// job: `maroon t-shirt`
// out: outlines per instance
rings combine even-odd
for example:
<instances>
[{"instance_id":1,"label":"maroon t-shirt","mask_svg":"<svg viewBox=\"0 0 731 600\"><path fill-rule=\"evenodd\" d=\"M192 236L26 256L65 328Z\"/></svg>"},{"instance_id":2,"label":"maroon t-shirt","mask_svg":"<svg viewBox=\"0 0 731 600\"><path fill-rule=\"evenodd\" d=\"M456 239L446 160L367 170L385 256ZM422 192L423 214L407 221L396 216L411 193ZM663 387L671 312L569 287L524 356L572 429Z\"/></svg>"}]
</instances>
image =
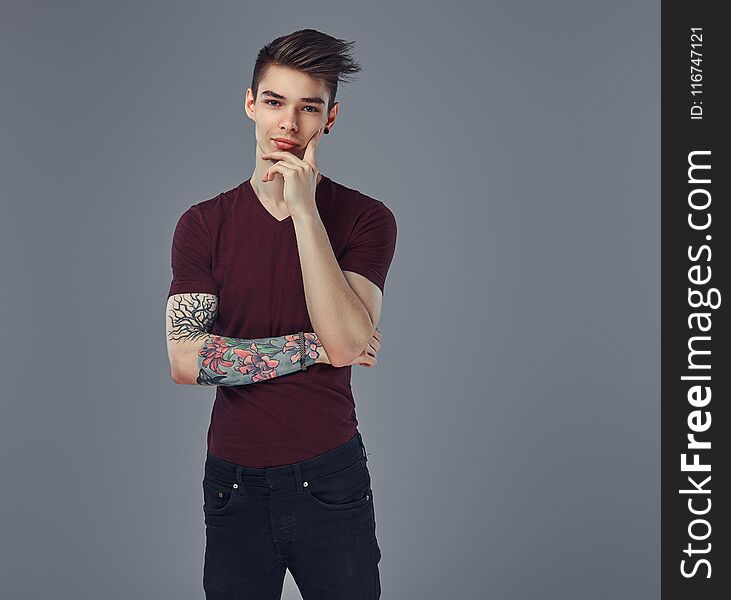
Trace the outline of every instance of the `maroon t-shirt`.
<instances>
[{"instance_id":1,"label":"maroon t-shirt","mask_svg":"<svg viewBox=\"0 0 731 600\"><path fill-rule=\"evenodd\" d=\"M250 339L281 336L301 331L313 331L306 304L294 225L290 216L279 222L261 203L248 180L214 198L192 205L180 218L174 231L171 257L173 277L168 295L195 292L218 295L218 317L210 333L223 336ZM308 459L343 444L354 435L358 423L350 384L351 368L319 363L299 371L247 385L217 386L207 438L208 450L217 457L241 465L252 467L278 466ZM316 205L340 268L362 274L383 290L395 249L397 230L394 215L384 203L338 183L323 175L316 189Z\"/></svg>"}]
</instances>

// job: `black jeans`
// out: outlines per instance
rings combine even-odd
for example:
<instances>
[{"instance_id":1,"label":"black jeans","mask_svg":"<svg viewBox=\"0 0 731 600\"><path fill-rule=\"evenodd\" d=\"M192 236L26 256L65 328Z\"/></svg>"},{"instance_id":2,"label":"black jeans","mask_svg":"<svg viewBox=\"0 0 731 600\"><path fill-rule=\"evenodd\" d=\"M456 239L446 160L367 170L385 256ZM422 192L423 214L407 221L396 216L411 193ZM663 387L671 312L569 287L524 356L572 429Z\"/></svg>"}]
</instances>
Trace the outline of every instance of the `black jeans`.
<instances>
[{"instance_id":1,"label":"black jeans","mask_svg":"<svg viewBox=\"0 0 731 600\"><path fill-rule=\"evenodd\" d=\"M307 460L278 467L250 468L230 463L207 453L203 489L206 541L203 585L207 600L280 600L286 568L290 570L304 600L375 600L381 596L378 562L382 556L376 538L373 496L365 449L361 435L358 431L351 440L332 450Z\"/></svg>"}]
</instances>

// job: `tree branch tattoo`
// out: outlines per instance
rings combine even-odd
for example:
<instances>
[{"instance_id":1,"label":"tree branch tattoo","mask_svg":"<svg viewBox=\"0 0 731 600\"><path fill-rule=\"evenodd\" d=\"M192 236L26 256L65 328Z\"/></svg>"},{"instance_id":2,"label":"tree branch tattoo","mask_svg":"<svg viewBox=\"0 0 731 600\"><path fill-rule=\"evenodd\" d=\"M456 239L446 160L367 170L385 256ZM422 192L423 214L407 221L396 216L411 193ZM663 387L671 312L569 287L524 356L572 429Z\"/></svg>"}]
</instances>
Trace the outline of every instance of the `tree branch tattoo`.
<instances>
[{"instance_id":1,"label":"tree branch tattoo","mask_svg":"<svg viewBox=\"0 0 731 600\"><path fill-rule=\"evenodd\" d=\"M203 342L197 353L199 370L196 383L200 385L244 385L267 380L301 370L300 357L299 332L276 337L246 339L220 336L209 333L217 316L218 299L215 295L190 293L175 295L169 314L171 319L170 340ZM305 366L313 365L321 354L322 344L314 332L305 332Z\"/></svg>"},{"instance_id":2,"label":"tree branch tattoo","mask_svg":"<svg viewBox=\"0 0 731 600\"><path fill-rule=\"evenodd\" d=\"M176 341L186 340L197 341L206 338L215 321L218 311L218 297L212 294L194 293L174 295L172 304L169 313L171 324L169 331L170 339Z\"/></svg>"}]
</instances>

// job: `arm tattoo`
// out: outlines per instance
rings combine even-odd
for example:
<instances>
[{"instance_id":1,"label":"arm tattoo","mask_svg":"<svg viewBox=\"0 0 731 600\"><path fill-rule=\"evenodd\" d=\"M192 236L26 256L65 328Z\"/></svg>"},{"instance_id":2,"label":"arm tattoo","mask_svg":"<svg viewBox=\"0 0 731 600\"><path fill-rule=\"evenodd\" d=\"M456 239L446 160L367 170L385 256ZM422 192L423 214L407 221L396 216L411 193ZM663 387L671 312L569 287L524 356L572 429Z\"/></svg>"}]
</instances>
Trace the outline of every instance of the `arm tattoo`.
<instances>
[{"instance_id":1,"label":"arm tattoo","mask_svg":"<svg viewBox=\"0 0 731 600\"><path fill-rule=\"evenodd\" d=\"M231 338L213 335L207 337L198 355L199 374L196 383L203 385L241 385L263 381L300 370L299 333L270 338L248 339ZM319 357L321 345L315 333L305 332L305 351L304 364L309 367Z\"/></svg>"},{"instance_id":2,"label":"arm tattoo","mask_svg":"<svg viewBox=\"0 0 731 600\"><path fill-rule=\"evenodd\" d=\"M217 316L218 298L210 294L189 293L176 295L170 309L170 340L204 341L198 352L198 376L195 382L200 385L243 385L264 381L301 370L299 334L295 333L276 337L247 339L219 336L209 332ZM314 332L304 332L305 342L304 366L313 365L321 354L322 344Z\"/></svg>"},{"instance_id":3,"label":"arm tattoo","mask_svg":"<svg viewBox=\"0 0 731 600\"><path fill-rule=\"evenodd\" d=\"M188 293L173 296L174 302L171 306L169 315L171 322L169 335L171 340L188 340L197 341L206 338L216 319L218 308L218 297L210 294Z\"/></svg>"}]
</instances>

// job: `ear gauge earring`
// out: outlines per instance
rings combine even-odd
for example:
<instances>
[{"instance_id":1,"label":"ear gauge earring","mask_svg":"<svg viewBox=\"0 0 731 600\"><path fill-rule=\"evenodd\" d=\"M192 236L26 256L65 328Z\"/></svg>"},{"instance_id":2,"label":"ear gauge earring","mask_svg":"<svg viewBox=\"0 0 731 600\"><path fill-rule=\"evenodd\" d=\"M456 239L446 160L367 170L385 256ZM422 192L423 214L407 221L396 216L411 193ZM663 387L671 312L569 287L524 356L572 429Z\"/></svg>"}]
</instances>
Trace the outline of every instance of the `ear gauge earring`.
<instances>
[{"instance_id":1,"label":"ear gauge earring","mask_svg":"<svg viewBox=\"0 0 731 600\"><path fill-rule=\"evenodd\" d=\"M328 127L325 127L324 130L324 134L329 134L329 130Z\"/></svg>"}]
</instances>

